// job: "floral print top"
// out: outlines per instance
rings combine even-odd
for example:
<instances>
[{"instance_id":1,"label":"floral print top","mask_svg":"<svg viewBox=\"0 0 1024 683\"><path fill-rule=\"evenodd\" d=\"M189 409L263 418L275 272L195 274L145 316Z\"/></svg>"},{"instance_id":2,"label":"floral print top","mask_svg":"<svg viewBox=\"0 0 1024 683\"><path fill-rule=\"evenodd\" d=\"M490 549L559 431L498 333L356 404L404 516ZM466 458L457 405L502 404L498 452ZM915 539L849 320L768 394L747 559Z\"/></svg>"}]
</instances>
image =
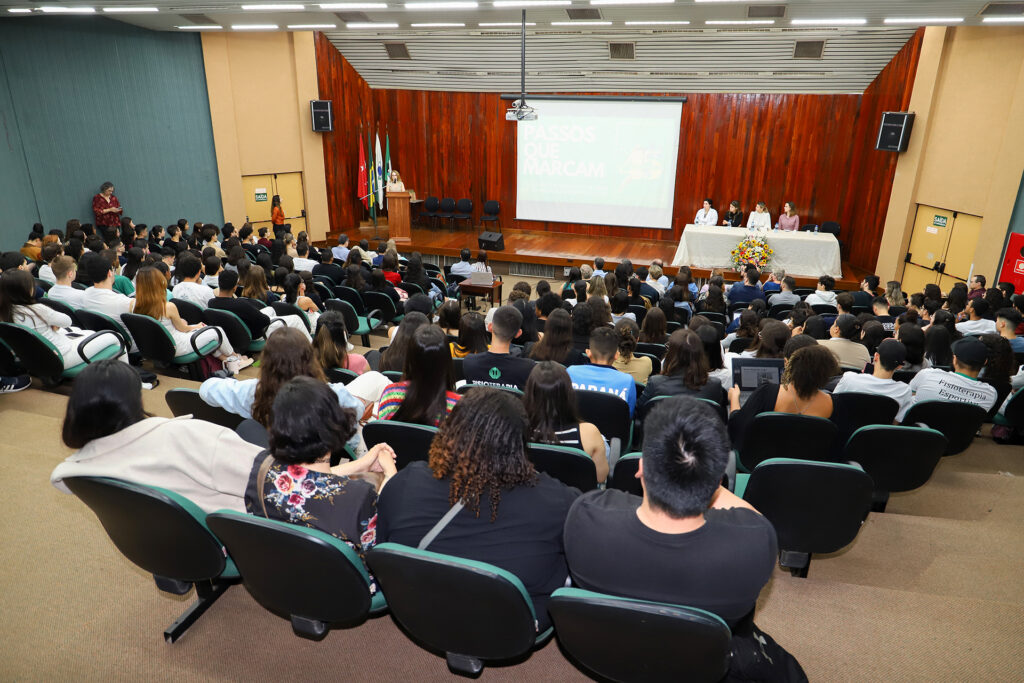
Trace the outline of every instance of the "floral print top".
<instances>
[{"instance_id":1,"label":"floral print top","mask_svg":"<svg viewBox=\"0 0 1024 683\"><path fill-rule=\"evenodd\" d=\"M273 460L262 483L257 480L264 457L258 456L255 460L246 491L245 502L247 511L252 514L320 530L344 542L356 552L365 563L365 553L376 543L377 513L377 497L375 489L370 482L310 470L300 465L289 465ZM376 591L376 586L371 575L370 590L372 596Z\"/></svg>"}]
</instances>

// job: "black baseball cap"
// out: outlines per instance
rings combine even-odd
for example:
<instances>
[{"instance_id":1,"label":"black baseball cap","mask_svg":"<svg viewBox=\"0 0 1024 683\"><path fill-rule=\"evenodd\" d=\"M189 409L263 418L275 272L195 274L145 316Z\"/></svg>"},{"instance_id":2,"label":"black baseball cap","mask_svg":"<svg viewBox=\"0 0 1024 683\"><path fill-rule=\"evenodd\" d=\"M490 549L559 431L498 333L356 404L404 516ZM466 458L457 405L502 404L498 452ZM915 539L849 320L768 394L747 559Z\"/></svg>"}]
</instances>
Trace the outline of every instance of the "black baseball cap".
<instances>
[{"instance_id":1,"label":"black baseball cap","mask_svg":"<svg viewBox=\"0 0 1024 683\"><path fill-rule=\"evenodd\" d=\"M971 336L960 339L952 344L952 351L954 356L966 364L973 366L981 366L986 363L988 355L988 350L985 344L980 340Z\"/></svg>"}]
</instances>

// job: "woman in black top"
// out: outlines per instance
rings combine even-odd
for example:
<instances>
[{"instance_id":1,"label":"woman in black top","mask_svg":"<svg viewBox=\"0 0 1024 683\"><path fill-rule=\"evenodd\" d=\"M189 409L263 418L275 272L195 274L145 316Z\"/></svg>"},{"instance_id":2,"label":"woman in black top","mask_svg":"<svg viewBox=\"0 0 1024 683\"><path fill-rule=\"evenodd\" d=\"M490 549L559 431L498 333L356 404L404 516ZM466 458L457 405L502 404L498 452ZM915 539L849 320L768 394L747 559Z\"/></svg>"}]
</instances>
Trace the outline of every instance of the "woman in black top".
<instances>
[{"instance_id":1,"label":"woman in black top","mask_svg":"<svg viewBox=\"0 0 1024 683\"><path fill-rule=\"evenodd\" d=\"M349 265L346 270L346 277L342 284L355 290L361 293L366 289L366 283L364 277L364 269L358 265Z\"/></svg>"},{"instance_id":2,"label":"woman in black top","mask_svg":"<svg viewBox=\"0 0 1024 683\"><path fill-rule=\"evenodd\" d=\"M571 380L565 368L551 361L544 361L537 364L529 375L522 400L529 420L528 439L533 442L558 445L580 449L594 461L598 483L605 482L609 471L605 441L598 428L593 424L581 421L576 410L576 399Z\"/></svg>"},{"instance_id":3,"label":"woman in black top","mask_svg":"<svg viewBox=\"0 0 1024 683\"><path fill-rule=\"evenodd\" d=\"M365 291L381 293L385 294L390 298L397 308L401 303L401 298L395 288L386 278L384 272L380 269L375 269L371 272L369 283L364 290ZM361 266L356 265L355 268L362 269ZM350 265L349 268L354 267Z\"/></svg>"},{"instance_id":4,"label":"woman in black top","mask_svg":"<svg viewBox=\"0 0 1024 683\"><path fill-rule=\"evenodd\" d=\"M578 351L583 352L589 347L590 332L595 328L594 315L592 304L589 300L573 308L571 316L572 326L572 347ZM545 325L545 337L547 334L547 328Z\"/></svg>"},{"instance_id":5,"label":"woman in black top","mask_svg":"<svg viewBox=\"0 0 1024 683\"><path fill-rule=\"evenodd\" d=\"M744 214L740 209L740 205L738 201L732 201L730 204L730 210L725 213L723 217L723 221L722 225L733 227L742 227L743 224Z\"/></svg>"},{"instance_id":6,"label":"woman in black top","mask_svg":"<svg viewBox=\"0 0 1024 683\"><path fill-rule=\"evenodd\" d=\"M627 302L630 306L635 305L642 306L647 309L651 309L651 301L641 295L642 283L638 278L634 277L628 281L628 297Z\"/></svg>"},{"instance_id":7,"label":"woman in black top","mask_svg":"<svg viewBox=\"0 0 1024 683\"><path fill-rule=\"evenodd\" d=\"M722 404L725 398L722 386L718 379L709 378L708 362L701 339L697 333L690 329L684 328L672 333L667 344L662 373L650 377L645 390L638 402L638 410L642 409L653 397L660 396L686 395L698 398L705 398Z\"/></svg>"},{"instance_id":8,"label":"woman in black top","mask_svg":"<svg viewBox=\"0 0 1024 683\"><path fill-rule=\"evenodd\" d=\"M574 333L575 317L571 320L569 314L563 309L559 308L552 311L548 318L543 337L540 341L533 345L529 353L529 357L538 361L554 361L564 366L584 364L588 362L582 351L578 349L574 343L576 337ZM586 334L587 346L589 346L589 330Z\"/></svg>"},{"instance_id":9,"label":"woman in black top","mask_svg":"<svg viewBox=\"0 0 1024 683\"><path fill-rule=\"evenodd\" d=\"M405 315L391 343L383 353L379 365L380 372L389 371L403 372L405 368L405 361L407 352L412 343L415 332L419 327L429 324L427 317L420 312L412 312Z\"/></svg>"},{"instance_id":10,"label":"woman in black top","mask_svg":"<svg viewBox=\"0 0 1024 683\"><path fill-rule=\"evenodd\" d=\"M415 462L402 469L381 492L378 502L377 541L416 546L456 502L465 505L425 550L493 564L519 577L532 600L539 632L551 625L546 605L551 592L564 585L568 574L562 541L562 530L569 508L580 492L536 471L526 456L527 417L521 401L505 391L481 386L468 392L455 406L431 444L429 463Z\"/></svg>"},{"instance_id":11,"label":"woman in black top","mask_svg":"<svg viewBox=\"0 0 1024 683\"><path fill-rule=\"evenodd\" d=\"M667 335L666 331L667 325L666 317L663 311L657 307L653 307L647 313L642 324L639 339L639 343L647 343L664 344L667 340Z\"/></svg>"}]
</instances>

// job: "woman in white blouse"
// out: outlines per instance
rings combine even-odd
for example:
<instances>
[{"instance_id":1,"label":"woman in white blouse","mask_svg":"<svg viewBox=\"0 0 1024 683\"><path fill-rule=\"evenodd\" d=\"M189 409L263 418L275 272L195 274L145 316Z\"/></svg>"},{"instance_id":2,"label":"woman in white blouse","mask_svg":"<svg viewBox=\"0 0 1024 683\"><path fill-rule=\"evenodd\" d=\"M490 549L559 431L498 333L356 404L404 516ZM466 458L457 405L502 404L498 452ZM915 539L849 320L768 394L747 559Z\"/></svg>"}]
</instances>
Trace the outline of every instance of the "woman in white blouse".
<instances>
[{"instance_id":1,"label":"woman in white blouse","mask_svg":"<svg viewBox=\"0 0 1024 683\"><path fill-rule=\"evenodd\" d=\"M750 214L747 229L759 231L767 231L771 230L771 218L765 202L759 201L756 206L755 211Z\"/></svg>"},{"instance_id":2,"label":"woman in white blouse","mask_svg":"<svg viewBox=\"0 0 1024 683\"><path fill-rule=\"evenodd\" d=\"M705 199L703 203L703 208L697 212L694 221L694 225L705 225L716 226L718 223L718 215L716 210L712 206L712 199Z\"/></svg>"}]
</instances>

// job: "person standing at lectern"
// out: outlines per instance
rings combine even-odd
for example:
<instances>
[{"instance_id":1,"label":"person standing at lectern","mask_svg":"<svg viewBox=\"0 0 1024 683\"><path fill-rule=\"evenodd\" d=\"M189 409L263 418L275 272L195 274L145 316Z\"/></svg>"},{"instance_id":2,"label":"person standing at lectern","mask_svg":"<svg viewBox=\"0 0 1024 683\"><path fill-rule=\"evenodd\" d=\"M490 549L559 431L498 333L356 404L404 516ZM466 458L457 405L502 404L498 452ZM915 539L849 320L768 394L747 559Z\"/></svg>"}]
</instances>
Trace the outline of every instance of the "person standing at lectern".
<instances>
[{"instance_id":1,"label":"person standing at lectern","mask_svg":"<svg viewBox=\"0 0 1024 683\"><path fill-rule=\"evenodd\" d=\"M765 202L759 201L756 206L755 211L750 214L747 229L759 231L767 231L771 229L771 219Z\"/></svg>"},{"instance_id":2,"label":"person standing at lectern","mask_svg":"<svg viewBox=\"0 0 1024 683\"><path fill-rule=\"evenodd\" d=\"M94 213L96 225L100 227L115 227L120 226L121 214L123 210L118 199L114 194L114 185L110 181L102 183L99 193L94 196L92 206Z\"/></svg>"},{"instance_id":3,"label":"person standing at lectern","mask_svg":"<svg viewBox=\"0 0 1024 683\"><path fill-rule=\"evenodd\" d=\"M730 204L730 210L724 214L724 218L722 225L730 227L742 227L744 215L743 211L740 208L739 202L734 200Z\"/></svg>"},{"instance_id":4,"label":"person standing at lectern","mask_svg":"<svg viewBox=\"0 0 1024 683\"><path fill-rule=\"evenodd\" d=\"M386 192L402 192L407 190L397 170L392 170L386 187Z\"/></svg>"},{"instance_id":5,"label":"person standing at lectern","mask_svg":"<svg viewBox=\"0 0 1024 683\"><path fill-rule=\"evenodd\" d=\"M718 225L718 215L716 210L712 207L713 201L710 199L705 199L703 203L703 208L697 212L694 221L694 225L707 225L714 226Z\"/></svg>"},{"instance_id":6,"label":"person standing at lectern","mask_svg":"<svg viewBox=\"0 0 1024 683\"><path fill-rule=\"evenodd\" d=\"M788 231L799 231L799 217L796 213L794 208L791 202L785 202L783 209L783 214L780 215L776 226L779 230Z\"/></svg>"}]
</instances>

